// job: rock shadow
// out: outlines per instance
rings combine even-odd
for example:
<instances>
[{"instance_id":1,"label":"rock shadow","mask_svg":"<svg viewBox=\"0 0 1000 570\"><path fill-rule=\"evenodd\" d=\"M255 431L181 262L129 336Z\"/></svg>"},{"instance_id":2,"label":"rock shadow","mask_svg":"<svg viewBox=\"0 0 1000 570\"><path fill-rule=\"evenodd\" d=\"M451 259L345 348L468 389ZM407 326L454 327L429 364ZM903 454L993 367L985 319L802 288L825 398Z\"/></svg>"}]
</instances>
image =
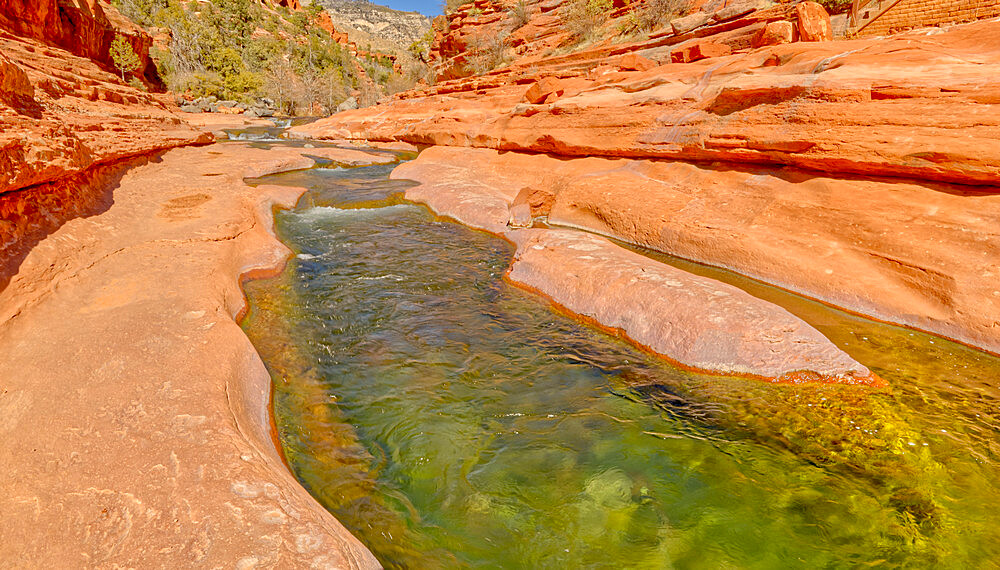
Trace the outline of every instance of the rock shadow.
<instances>
[{"instance_id":1,"label":"rock shadow","mask_svg":"<svg viewBox=\"0 0 1000 570\"><path fill-rule=\"evenodd\" d=\"M8 192L0 193L0 292L5 290L32 249L42 241L72 219L90 217L107 211L114 203L113 194L128 171L151 162L159 162L162 152L136 157L109 164L99 165L71 176L50 182L39 184Z\"/></svg>"}]
</instances>

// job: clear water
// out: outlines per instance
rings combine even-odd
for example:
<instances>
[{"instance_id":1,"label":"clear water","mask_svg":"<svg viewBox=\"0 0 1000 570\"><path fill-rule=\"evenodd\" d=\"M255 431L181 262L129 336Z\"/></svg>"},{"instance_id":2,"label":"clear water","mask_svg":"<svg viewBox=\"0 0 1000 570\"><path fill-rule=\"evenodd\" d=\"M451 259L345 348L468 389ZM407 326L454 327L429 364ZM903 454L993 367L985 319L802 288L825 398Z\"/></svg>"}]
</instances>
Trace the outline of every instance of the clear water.
<instances>
[{"instance_id":1,"label":"clear water","mask_svg":"<svg viewBox=\"0 0 1000 570\"><path fill-rule=\"evenodd\" d=\"M442 219L401 199L406 183L386 179L393 165L351 169L331 166L269 177L267 183L303 185L310 189L296 209L277 213L278 234L297 254L278 278L248 283L251 310L243 325L275 377L274 407L283 450L301 482L390 568L990 568L1000 560L998 359L932 336L864 320L728 273L663 257L666 261L734 283L796 312L893 385L887 392L858 388L777 386L732 378L696 375L668 366L623 342L554 312L547 303L506 283L502 277L514 250L505 241Z\"/></svg>"}]
</instances>

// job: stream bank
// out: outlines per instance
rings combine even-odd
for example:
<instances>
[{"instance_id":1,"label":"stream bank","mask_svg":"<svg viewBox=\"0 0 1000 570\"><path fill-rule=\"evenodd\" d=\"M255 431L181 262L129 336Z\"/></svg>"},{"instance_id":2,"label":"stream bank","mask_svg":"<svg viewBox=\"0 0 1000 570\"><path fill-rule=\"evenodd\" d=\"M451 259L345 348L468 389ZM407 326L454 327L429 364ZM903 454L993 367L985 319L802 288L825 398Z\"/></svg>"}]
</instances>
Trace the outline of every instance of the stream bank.
<instances>
[{"instance_id":1,"label":"stream bank","mask_svg":"<svg viewBox=\"0 0 1000 570\"><path fill-rule=\"evenodd\" d=\"M311 188L294 210L278 213L278 234L297 254L279 277L247 284L252 309L243 324L275 380L275 411L283 446L298 479L389 567L718 566L762 567L885 564L960 568L985 564L997 557L996 514L990 509L998 473L996 358L940 338L863 319L734 274L690 264L683 269L721 279L791 311L890 384L889 390L833 385L775 385L729 376L707 376L679 369L574 320L553 312L545 302L502 279L515 254L508 243L434 215L405 199L419 188L384 166L365 168L323 167L259 180Z\"/></svg>"},{"instance_id":2,"label":"stream bank","mask_svg":"<svg viewBox=\"0 0 1000 570\"><path fill-rule=\"evenodd\" d=\"M28 251L0 295L0 418L0 431L6 444L0 450L0 559L32 567L148 566L151 561L167 566L313 566L359 569L378 567L371 554L295 482L272 443L268 408L272 382L261 360L233 319L245 308L239 281L243 276L272 272L283 264L288 251L272 235L272 207L293 205L303 189L273 186L251 189L242 178L314 165L301 148L261 150L243 142L170 150L119 174L99 197L103 207L61 222ZM307 154L354 164L373 164L389 159L360 151L314 148Z\"/></svg>"}]
</instances>

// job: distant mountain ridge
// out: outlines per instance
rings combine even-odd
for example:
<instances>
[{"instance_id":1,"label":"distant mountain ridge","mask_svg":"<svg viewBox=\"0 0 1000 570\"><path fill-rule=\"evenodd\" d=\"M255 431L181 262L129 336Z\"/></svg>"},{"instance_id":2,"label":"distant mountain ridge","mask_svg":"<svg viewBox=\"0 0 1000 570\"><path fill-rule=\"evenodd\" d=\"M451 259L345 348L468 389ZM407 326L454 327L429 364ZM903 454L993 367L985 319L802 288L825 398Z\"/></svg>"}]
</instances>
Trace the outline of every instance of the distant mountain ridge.
<instances>
[{"instance_id":1,"label":"distant mountain ridge","mask_svg":"<svg viewBox=\"0 0 1000 570\"><path fill-rule=\"evenodd\" d=\"M322 6L328 11L335 26L352 28L404 48L415 41L419 40L431 28L431 18L416 12L405 12L372 3L368 0L313 0L313 3Z\"/></svg>"}]
</instances>

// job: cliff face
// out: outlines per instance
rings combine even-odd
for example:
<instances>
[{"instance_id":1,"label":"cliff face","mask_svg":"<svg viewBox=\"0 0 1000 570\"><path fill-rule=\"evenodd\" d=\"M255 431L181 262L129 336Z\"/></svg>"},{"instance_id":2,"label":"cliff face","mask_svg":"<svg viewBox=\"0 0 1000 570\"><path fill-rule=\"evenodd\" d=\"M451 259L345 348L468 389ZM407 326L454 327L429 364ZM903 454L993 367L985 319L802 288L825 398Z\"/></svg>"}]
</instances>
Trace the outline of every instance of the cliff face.
<instances>
[{"instance_id":1,"label":"cliff face","mask_svg":"<svg viewBox=\"0 0 1000 570\"><path fill-rule=\"evenodd\" d=\"M1000 83L1000 22L988 21L876 39L818 42L830 33L826 13L813 3L789 3L747 12L745 6L706 2L636 42L597 42L574 51L567 42L565 1L532 2L528 22L507 36L508 61L495 70L471 77L467 64L479 38L501 25L508 6L478 2L449 15L447 27L439 21L434 53L443 82L404 93L372 109L345 112L294 130L301 136L407 142L463 148L448 183L430 183L441 192L475 191L478 167L484 160L511 161L514 154L536 155L510 171L519 183L552 195L548 221L583 228L693 260L727 268L863 314L940 334L1000 353L1000 295L994 282L1000 271L1000 248L994 229L1000 221ZM554 172L539 152L577 165ZM612 10L610 24L627 17L625 6ZM592 156L607 160L594 170Z\"/></svg>"},{"instance_id":2,"label":"cliff face","mask_svg":"<svg viewBox=\"0 0 1000 570\"><path fill-rule=\"evenodd\" d=\"M330 15L334 24L340 29L348 28L360 31L380 41L373 41L372 47L383 49L389 44L404 48L421 38L430 29L430 18L415 12L403 12L364 1L346 0L313 0L325 8Z\"/></svg>"},{"instance_id":3,"label":"cliff face","mask_svg":"<svg viewBox=\"0 0 1000 570\"><path fill-rule=\"evenodd\" d=\"M48 45L59 47L73 54L90 59L109 69L113 69L113 63L109 54L111 45L116 35L122 35L128 39L141 62L141 67L137 74L143 77L147 83L158 90L163 87L155 66L149 56L149 49L152 44L151 37L123 16L106 0L5 0L0 6L0 28L19 36L37 39Z\"/></svg>"}]
</instances>

